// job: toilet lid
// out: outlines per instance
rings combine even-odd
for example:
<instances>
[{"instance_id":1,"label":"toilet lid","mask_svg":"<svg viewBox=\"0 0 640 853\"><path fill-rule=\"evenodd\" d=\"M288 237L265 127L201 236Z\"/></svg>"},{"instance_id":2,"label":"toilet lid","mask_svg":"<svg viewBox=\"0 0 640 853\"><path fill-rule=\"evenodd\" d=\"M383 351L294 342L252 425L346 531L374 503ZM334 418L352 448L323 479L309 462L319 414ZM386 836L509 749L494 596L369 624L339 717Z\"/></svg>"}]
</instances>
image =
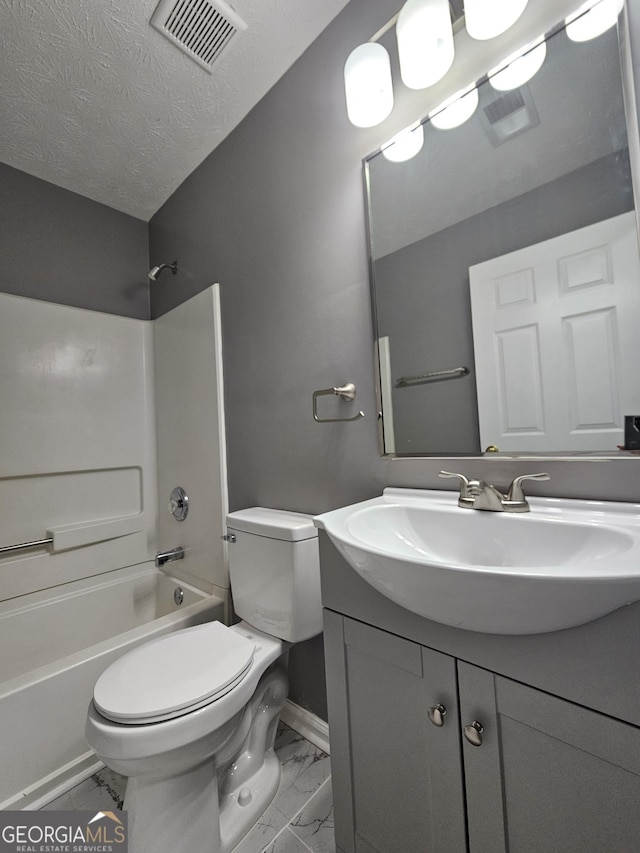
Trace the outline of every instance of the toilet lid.
<instances>
[{"instance_id":1,"label":"toilet lid","mask_svg":"<svg viewBox=\"0 0 640 853\"><path fill-rule=\"evenodd\" d=\"M99 678L94 688L94 704L102 715L116 722L135 724L167 720L211 703L230 691L246 676L254 657L255 643L218 622L212 622L182 630L145 643L129 652L109 666Z\"/></svg>"}]
</instances>

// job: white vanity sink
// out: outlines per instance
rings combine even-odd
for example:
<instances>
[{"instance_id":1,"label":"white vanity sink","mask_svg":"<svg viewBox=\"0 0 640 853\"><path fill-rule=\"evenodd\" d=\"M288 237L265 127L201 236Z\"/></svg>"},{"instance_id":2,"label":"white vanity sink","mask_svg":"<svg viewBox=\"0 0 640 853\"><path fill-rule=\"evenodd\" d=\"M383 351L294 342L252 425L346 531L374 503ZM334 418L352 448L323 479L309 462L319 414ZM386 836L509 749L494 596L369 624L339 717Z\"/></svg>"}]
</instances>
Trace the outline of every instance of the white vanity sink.
<instances>
[{"instance_id":1,"label":"white vanity sink","mask_svg":"<svg viewBox=\"0 0 640 853\"><path fill-rule=\"evenodd\" d=\"M489 512L458 507L456 492L388 488L377 498L317 516L314 520L317 527L324 530L347 561L365 581L398 605L428 619L467 630L499 634L545 633L587 623L640 598L640 505L633 504L529 497L530 513Z\"/></svg>"}]
</instances>

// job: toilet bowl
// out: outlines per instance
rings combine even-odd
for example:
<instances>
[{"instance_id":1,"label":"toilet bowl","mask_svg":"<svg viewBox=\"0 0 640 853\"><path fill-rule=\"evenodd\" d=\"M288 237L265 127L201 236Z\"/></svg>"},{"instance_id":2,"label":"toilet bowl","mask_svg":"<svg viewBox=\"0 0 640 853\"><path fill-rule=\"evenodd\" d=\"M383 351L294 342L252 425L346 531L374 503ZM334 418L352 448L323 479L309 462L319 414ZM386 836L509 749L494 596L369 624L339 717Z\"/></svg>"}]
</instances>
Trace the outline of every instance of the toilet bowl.
<instances>
[{"instance_id":1,"label":"toilet bowl","mask_svg":"<svg viewBox=\"0 0 640 853\"><path fill-rule=\"evenodd\" d=\"M265 810L277 791L281 769L273 748L279 714L286 700L288 685L284 658L291 644L319 633L322 625L316 531L309 515L259 508L228 514L227 524L232 540L229 550L229 568L236 612L244 620L230 628L217 621L185 629L137 647L112 664L98 679L87 717L86 738L102 762L128 779L124 807L128 811L130 853L173 853L177 850L196 850L211 853L230 853Z\"/></svg>"}]
</instances>

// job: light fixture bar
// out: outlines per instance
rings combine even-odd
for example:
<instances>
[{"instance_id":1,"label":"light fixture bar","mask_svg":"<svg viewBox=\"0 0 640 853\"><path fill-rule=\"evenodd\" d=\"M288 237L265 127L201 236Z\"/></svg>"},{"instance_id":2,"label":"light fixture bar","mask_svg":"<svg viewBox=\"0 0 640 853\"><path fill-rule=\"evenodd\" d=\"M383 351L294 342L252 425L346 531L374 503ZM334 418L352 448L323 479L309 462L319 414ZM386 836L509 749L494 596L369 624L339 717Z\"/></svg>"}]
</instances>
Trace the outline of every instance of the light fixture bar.
<instances>
[{"instance_id":1,"label":"light fixture bar","mask_svg":"<svg viewBox=\"0 0 640 853\"><path fill-rule=\"evenodd\" d=\"M397 22L400 12L398 12L383 25L368 41L378 42ZM454 34L464 27L464 15L461 15L455 18L455 12L451 3L449 3L450 9L450 16L452 23L452 27Z\"/></svg>"}]
</instances>

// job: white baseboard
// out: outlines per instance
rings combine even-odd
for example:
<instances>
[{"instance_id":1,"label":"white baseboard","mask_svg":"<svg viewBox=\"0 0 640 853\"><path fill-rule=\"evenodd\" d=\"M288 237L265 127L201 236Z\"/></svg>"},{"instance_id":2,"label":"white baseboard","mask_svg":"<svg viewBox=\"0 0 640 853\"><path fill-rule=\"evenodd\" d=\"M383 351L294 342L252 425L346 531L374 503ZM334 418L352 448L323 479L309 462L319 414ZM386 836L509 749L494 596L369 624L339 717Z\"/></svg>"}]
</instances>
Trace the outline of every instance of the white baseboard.
<instances>
[{"instance_id":1,"label":"white baseboard","mask_svg":"<svg viewBox=\"0 0 640 853\"><path fill-rule=\"evenodd\" d=\"M311 712L292 702L288 699L281 713L280 720L320 749L328 754L330 753L329 728L327 723Z\"/></svg>"}]
</instances>

